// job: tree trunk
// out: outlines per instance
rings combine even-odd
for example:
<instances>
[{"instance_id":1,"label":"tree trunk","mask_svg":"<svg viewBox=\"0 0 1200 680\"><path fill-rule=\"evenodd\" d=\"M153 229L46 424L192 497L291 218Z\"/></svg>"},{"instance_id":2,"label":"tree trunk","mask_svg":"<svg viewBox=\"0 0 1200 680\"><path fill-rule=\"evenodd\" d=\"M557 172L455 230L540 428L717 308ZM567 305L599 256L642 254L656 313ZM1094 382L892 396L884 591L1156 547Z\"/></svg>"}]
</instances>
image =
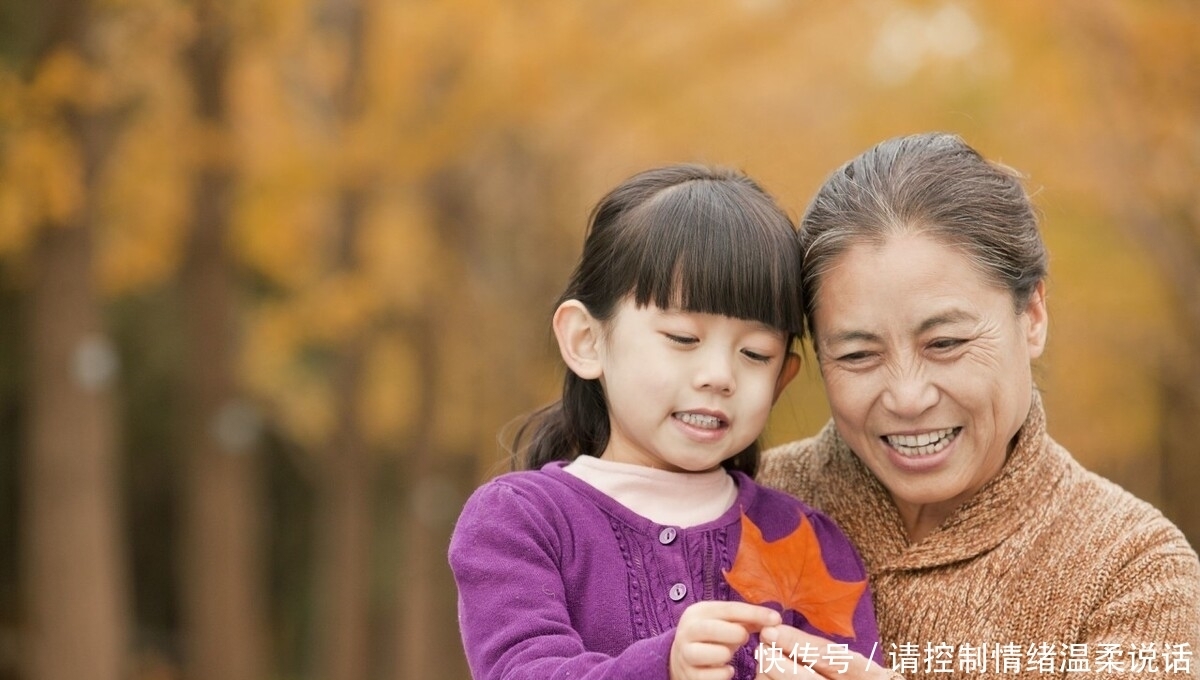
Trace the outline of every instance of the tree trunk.
<instances>
[{"instance_id":1,"label":"tree trunk","mask_svg":"<svg viewBox=\"0 0 1200 680\"><path fill-rule=\"evenodd\" d=\"M183 276L183 305L187 318L187 351L184 396L187 406L182 430L186 483L182 556L183 610L187 676L196 680L262 680L266 666L265 644L266 624L262 571L260 518L263 512L257 457L249 450L253 443L245 405L239 401L232 371L234 350L231 287L220 245L222 218L212 214L228 190L226 182L207 173L198 182L196 223Z\"/></svg>"},{"instance_id":2,"label":"tree trunk","mask_svg":"<svg viewBox=\"0 0 1200 680\"><path fill-rule=\"evenodd\" d=\"M337 411L336 429L317 467L325 472L316 483L318 491L317 523L318 539L317 570L319 677L329 680L366 680L370 672L370 586L372 530L371 459L361 426L360 408L365 354L369 346L372 329L369 320L336 342L332 379ZM326 25L346 48L346 67L331 97L330 131L336 139L344 136L360 120L364 109L364 25L366 8L364 0L321 0L321 9ZM353 276L360 266L356 251L369 194L365 177L354 173L340 177L335 249L330 275Z\"/></svg>"},{"instance_id":3,"label":"tree trunk","mask_svg":"<svg viewBox=\"0 0 1200 680\"><path fill-rule=\"evenodd\" d=\"M398 579L400 626L396 648L394 678L467 678L467 669L462 662L462 639L458 637L457 618L454 601L446 601L445 592L455 592L446 562L446 550L449 546L450 529L438 506L445 481L444 472L455 464L439 446L434 431L437 410L437 312L427 312L423 317L410 321L409 329L422 360L418 389L421 394L420 412L416 418L416 434L402 465L400 523L404 538L402 567ZM438 303L431 301L430 308L436 308Z\"/></svg>"},{"instance_id":4,"label":"tree trunk","mask_svg":"<svg viewBox=\"0 0 1200 680\"><path fill-rule=\"evenodd\" d=\"M318 507L318 596L322 598L317 617L320 677L329 680L365 680L368 676L370 653L368 642L371 526L371 488L366 450L357 426L346 422L357 417L356 403L360 358L347 357L338 393L345 401L341 407L339 431L322 461L323 469L327 471L320 483L322 499Z\"/></svg>"},{"instance_id":5,"label":"tree trunk","mask_svg":"<svg viewBox=\"0 0 1200 680\"><path fill-rule=\"evenodd\" d=\"M321 601L317 616L320 677L329 680L367 680L370 666L369 624L370 614L369 599L372 514L371 491L371 462L360 424L360 399L367 330L360 329L340 344L333 377L334 393L338 412L336 430L319 464L324 473L317 483L319 498L317 511L318 550L317 593ZM342 197L339 268L347 273L356 266L353 250L360 224L363 194L347 190Z\"/></svg>"},{"instance_id":6,"label":"tree trunk","mask_svg":"<svg viewBox=\"0 0 1200 680\"><path fill-rule=\"evenodd\" d=\"M254 455L256 429L252 411L241 398L234 372L236 361L236 296L225 243L233 181L229 164L219 153L199 166L193 190L193 221L180 283L187 341L183 394L186 406L182 427L185 479L181 571L186 676L195 680L263 680L268 666L261 520L263 507L258 456ZM198 32L189 60L200 121L219 135L226 129L225 81L229 56L228 27L221 20L220 3L204 1L197 6Z\"/></svg>"},{"instance_id":7,"label":"tree trunk","mask_svg":"<svg viewBox=\"0 0 1200 680\"><path fill-rule=\"evenodd\" d=\"M329 468L331 477L325 482L327 496L320 509L320 560L318 592L323 599L317 620L319 633L321 678L332 680L363 680L368 677L369 659L368 631L369 615L368 598L370 562L369 558L370 526L369 483L360 468L360 456L348 451L354 444L343 441L344 447Z\"/></svg>"},{"instance_id":8,"label":"tree trunk","mask_svg":"<svg viewBox=\"0 0 1200 680\"><path fill-rule=\"evenodd\" d=\"M117 358L102 329L101 311L93 280L91 233L86 218L83 224L44 227L34 254L36 273L28 300L29 414L24 486L22 549L28 623L27 680L119 680L127 668L128 623L126 570L123 561L116 474L118 465L112 387Z\"/></svg>"},{"instance_id":9,"label":"tree trunk","mask_svg":"<svg viewBox=\"0 0 1200 680\"><path fill-rule=\"evenodd\" d=\"M67 223L43 225L34 249L26 322L29 364L29 399L21 517L22 581L27 620L24 653L27 680L118 680L127 672L130 616L119 507L117 430L113 388L118 366L116 354L104 330L102 308L94 277L92 252L96 177L119 125L106 111L81 112L64 103L51 115L70 130L82 163L83 203ZM87 57L88 3L83 0L56 0L49 28L38 43L30 72L58 50L71 50Z\"/></svg>"}]
</instances>

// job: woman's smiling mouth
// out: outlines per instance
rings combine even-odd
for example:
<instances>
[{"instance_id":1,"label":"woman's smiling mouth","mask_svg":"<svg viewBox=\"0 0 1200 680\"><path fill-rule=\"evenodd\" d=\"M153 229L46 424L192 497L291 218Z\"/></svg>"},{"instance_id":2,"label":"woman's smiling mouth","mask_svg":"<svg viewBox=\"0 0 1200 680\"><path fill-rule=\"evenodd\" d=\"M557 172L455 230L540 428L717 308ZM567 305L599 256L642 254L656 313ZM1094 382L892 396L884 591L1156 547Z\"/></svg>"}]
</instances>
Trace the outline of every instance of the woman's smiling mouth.
<instances>
[{"instance_id":1,"label":"woman's smiling mouth","mask_svg":"<svg viewBox=\"0 0 1200 680\"><path fill-rule=\"evenodd\" d=\"M882 437L890 447L903 456L910 457L917 457L935 454L945 449L957 436L961 431L962 427L954 427L913 435L886 435Z\"/></svg>"}]
</instances>

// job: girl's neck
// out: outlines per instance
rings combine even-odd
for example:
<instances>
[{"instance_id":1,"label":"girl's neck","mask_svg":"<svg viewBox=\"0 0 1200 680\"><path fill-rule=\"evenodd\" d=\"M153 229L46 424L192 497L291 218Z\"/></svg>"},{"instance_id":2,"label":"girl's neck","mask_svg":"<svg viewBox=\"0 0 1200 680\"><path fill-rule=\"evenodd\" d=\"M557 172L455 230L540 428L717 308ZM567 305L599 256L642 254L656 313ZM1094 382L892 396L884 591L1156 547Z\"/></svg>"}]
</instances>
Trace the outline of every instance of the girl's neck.
<instances>
[{"instance_id":1,"label":"girl's neck","mask_svg":"<svg viewBox=\"0 0 1200 680\"><path fill-rule=\"evenodd\" d=\"M587 483L635 513L656 523L684 528L710 522L722 516L736 501L738 490L733 478L722 468L700 473L666 471L639 465L602 460L591 456L581 456L565 467L565 471Z\"/></svg>"}]
</instances>

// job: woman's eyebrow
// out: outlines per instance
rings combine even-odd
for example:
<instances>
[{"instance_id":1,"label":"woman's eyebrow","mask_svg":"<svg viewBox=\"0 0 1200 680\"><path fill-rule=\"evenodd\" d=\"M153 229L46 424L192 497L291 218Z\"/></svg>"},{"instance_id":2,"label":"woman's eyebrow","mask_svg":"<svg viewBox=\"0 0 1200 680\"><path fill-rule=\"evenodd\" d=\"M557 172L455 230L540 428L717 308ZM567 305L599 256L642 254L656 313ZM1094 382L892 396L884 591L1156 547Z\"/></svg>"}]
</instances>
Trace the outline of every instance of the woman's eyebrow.
<instances>
[{"instance_id":1,"label":"woman's eyebrow","mask_svg":"<svg viewBox=\"0 0 1200 680\"><path fill-rule=\"evenodd\" d=\"M920 323L916 330L918 334L923 333L940 326L966 321L977 321L977 315L964 310L952 310L940 313L926 319ZM877 342L881 339L878 334L863 330L848 330L831 333L827 337L826 344L860 341L865 342Z\"/></svg>"},{"instance_id":2,"label":"woman's eyebrow","mask_svg":"<svg viewBox=\"0 0 1200 680\"><path fill-rule=\"evenodd\" d=\"M917 334L923 333L939 326L951 324L966 321L974 321L978 318L973 314L964 310L952 310L934 316L925 320L917 327Z\"/></svg>"},{"instance_id":3,"label":"woman's eyebrow","mask_svg":"<svg viewBox=\"0 0 1200 680\"><path fill-rule=\"evenodd\" d=\"M832 344L857 341L876 342L880 340L880 336L871 332L860 330L852 330L850 331L840 331L829 335L827 343Z\"/></svg>"}]
</instances>

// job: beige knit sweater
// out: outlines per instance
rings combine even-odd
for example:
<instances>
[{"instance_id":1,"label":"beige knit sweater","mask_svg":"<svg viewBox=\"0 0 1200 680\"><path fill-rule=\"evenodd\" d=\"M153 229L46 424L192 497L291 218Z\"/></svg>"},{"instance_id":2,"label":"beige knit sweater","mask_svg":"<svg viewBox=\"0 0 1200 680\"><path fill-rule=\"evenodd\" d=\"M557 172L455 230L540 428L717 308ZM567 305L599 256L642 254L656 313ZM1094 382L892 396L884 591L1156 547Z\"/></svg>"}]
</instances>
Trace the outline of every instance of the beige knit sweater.
<instances>
[{"instance_id":1,"label":"beige knit sweater","mask_svg":"<svg viewBox=\"0 0 1200 680\"><path fill-rule=\"evenodd\" d=\"M885 489L855 457L830 423L817 436L766 451L759 480L795 495L832 516L859 548L870 573L885 660L907 677L1033 677L1200 678L1200 561L1181 533L1154 508L1110 482L1084 469L1047 435L1041 399L1035 394L1033 408L1001 473L922 541L910 545L897 511Z\"/></svg>"}]
</instances>

